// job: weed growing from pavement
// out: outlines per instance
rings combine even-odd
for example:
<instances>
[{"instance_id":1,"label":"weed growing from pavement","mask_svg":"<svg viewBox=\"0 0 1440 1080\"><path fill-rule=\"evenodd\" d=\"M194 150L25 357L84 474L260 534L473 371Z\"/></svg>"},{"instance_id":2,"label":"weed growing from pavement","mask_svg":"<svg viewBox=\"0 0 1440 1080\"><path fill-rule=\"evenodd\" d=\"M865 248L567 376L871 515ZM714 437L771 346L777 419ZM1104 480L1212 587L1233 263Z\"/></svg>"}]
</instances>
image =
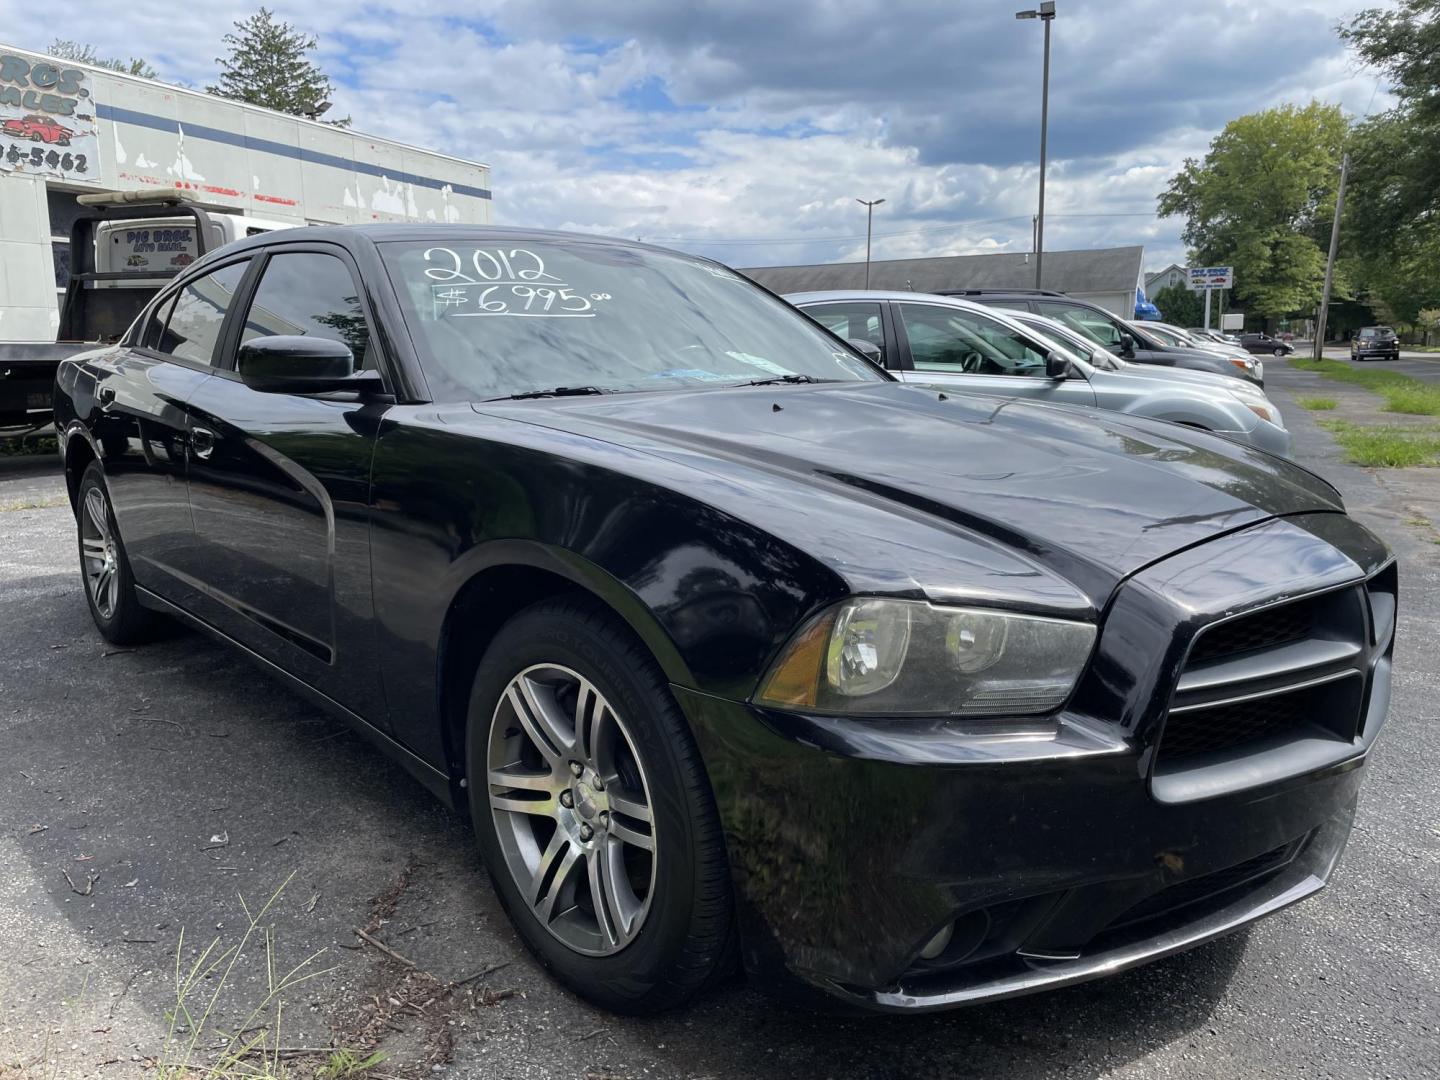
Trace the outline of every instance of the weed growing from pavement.
<instances>
[{"instance_id":1,"label":"weed growing from pavement","mask_svg":"<svg viewBox=\"0 0 1440 1080\"><path fill-rule=\"evenodd\" d=\"M61 1023L53 1028L48 1026L41 1047L28 1055L13 1045L0 1055L0 1080L61 1080L59 1049L67 1031L78 1029L78 1014L89 986L89 975L87 974L73 1000L61 1001L67 1012Z\"/></svg>"},{"instance_id":2,"label":"weed growing from pavement","mask_svg":"<svg viewBox=\"0 0 1440 1080\"><path fill-rule=\"evenodd\" d=\"M1322 426L1332 433L1352 463L1363 466L1393 468L1440 465L1440 428L1405 428L1361 425L1343 421L1321 421Z\"/></svg>"},{"instance_id":3,"label":"weed growing from pavement","mask_svg":"<svg viewBox=\"0 0 1440 1080\"><path fill-rule=\"evenodd\" d=\"M1296 399L1298 404L1303 408L1312 411L1328 411L1337 408L1337 402L1334 398L1314 397L1301 397Z\"/></svg>"},{"instance_id":4,"label":"weed growing from pavement","mask_svg":"<svg viewBox=\"0 0 1440 1080\"><path fill-rule=\"evenodd\" d=\"M243 896L239 898L247 922L239 943L223 950L220 937L213 938L188 967L183 964L184 934L182 929L175 951L175 1003L161 1053L155 1063L155 1080L281 1080L292 1075L287 1065L295 1058L323 1056L325 1060L314 1075L330 1080L361 1076L381 1061L384 1055L360 1056L340 1050L283 1047L281 1035L285 994L305 982L335 969L314 966L326 950L318 950L284 973L277 969L273 928L261 925L294 876L293 872L258 910L252 911ZM233 1032L222 1031L214 1023L218 1003L237 966L257 937L263 942L267 992L252 1008ZM218 1039L219 1050L212 1064L196 1060L207 1056Z\"/></svg>"}]
</instances>

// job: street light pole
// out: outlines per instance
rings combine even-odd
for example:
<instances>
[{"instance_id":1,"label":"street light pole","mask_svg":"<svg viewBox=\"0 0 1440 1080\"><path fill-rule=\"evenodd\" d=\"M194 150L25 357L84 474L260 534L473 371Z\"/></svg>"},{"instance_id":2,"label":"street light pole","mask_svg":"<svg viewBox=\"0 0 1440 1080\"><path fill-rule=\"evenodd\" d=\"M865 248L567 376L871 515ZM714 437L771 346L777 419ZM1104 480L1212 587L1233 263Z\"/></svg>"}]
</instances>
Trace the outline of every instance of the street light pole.
<instances>
[{"instance_id":1,"label":"street light pole","mask_svg":"<svg viewBox=\"0 0 1440 1080\"><path fill-rule=\"evenodd\" d=\"M871 237L873 218L873 208L878 205L883 204L886 200L882 198L868 201L856 198L857 202L867 207L867 235L865 269L865 290L870 288Z\"/></svg>"},{"instance_id":2,"label":"street light pole","mask_svg":"<svg viewBox=\"0 0 1440 1080\"><path fill-rule=\"evenodd\" d=\"M1035 227L1035 289L1041 289L1043 266L1045 191L1047 164L1048 115L1048 100L1051 42L1051 24L1056 16L1055 3L1051 0L1039 4L1037 9L1017 12L1015 17L1022 20L1039 18L1044 24L1044 37L1042 91L1042 106L1038 210Z\"/></svg>"}]
</instances>

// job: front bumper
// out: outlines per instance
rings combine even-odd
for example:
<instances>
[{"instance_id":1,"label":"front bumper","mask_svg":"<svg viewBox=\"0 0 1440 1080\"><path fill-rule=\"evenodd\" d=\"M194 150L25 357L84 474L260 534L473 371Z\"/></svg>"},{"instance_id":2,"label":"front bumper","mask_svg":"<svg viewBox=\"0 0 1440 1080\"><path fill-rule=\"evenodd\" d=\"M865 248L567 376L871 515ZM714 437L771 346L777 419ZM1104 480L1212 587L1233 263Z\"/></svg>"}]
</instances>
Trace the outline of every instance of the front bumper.
<instances>
[{"instance_id":1,"label":"front bumper","mask_svg":"<svg viewBox=\"0 0 1440 1080\"><path fill-rule=\"evenodd\" d=\"M1297 739L1238 760L1169 772L1155 766L1158 735L1188 642L1205 622L1273 597L1363 581L1383 563L1383 548L1340 515L1314 515L1325 522L1272 522L1222 538L1144 571L1116 595L1091 666L1069 710L1042 723L996 725L909 721L861 721L780 713L676 688L705 758L727 835L747 968L758 983L776 992L870 1009L921 1012L1007 997L1092 979L1199 945L1321 890L1346 843L1366 757L1388 706L1388 639L1366 654L1364 720L1353 739ZM948 926L952 942L931 962L920 954Z\"/></svg>"}]
</instances>

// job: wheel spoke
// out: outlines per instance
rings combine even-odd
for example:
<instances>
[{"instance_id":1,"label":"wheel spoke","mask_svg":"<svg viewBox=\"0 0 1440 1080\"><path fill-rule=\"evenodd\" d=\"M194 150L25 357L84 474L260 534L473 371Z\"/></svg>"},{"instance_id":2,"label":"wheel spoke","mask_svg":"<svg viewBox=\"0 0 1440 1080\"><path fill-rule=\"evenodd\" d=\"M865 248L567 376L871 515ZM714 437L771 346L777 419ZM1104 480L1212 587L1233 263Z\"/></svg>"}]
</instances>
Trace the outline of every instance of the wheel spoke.
<instances>
[{"instance_id":1,"label":"wheel spoke","mask_svg":"<svg viewBox=\"0 0 1440 1080\"><path fill-rule=\"evenodd\" d=\"M565 767L571 740L560 725L556 725L554 713L556 709L552 692L522 675L512 682L506 693L516 717L530 740L550 764L557 769Z\"/></svg>"},{"instance_id":2,"label":"wheel spoke","mask_svg":"<svg viewBox=\"0 0 1440 1080\"><path fill-rule=\"evenodd\" d=\"M556 803L553 797L534 798L491 791L490 801L493 808L504 812L549 817L554 816Z\"/></svg>"},{"instance_id":3,"label":"wheel spoke","mask_svg":"<svg viewBox=\"0 0 1440 1080\"><path fill-rule=\"evenodd\" d=\"M605 701L588 681L581 681L577 694L574 728L574 748L583 758L599 771L601 747L606 725L605 719L608 707Z\"/></svg>"},{"instance_id":4,"label":"wheel spoke","mask_svg":"<svg viewBox=\"0 0 1440 1080\"><path fill-rule=\"evenodd\" d=\"M120 587L120 577L118 571L112 566L109 571L109 577L107 585L108 610L112 613L118 610Z\"/></svg>"},{"instance_id":5,"label":"wheel spoke","mask_svg":"<svg viewBox=\"0 0 1440 1080\"><path fill-rule=\"evenodd\" d=\"M561 830L557 830L540 861L532 882L531 903L542 922L548 924L554 917L556 903L564 889L567 880L580 857L580 851L570 841L568 836Z\"/></svg>"},{"instance_id":6,"label":"wheel spoke","mask_svg":"<svg viewBox=\"0 0 1440 1080\"><path fill-rule=\"evenodd\" d=\"M651 834L634 829L620 818L612 814L609 827L609 834L618 840L644 850L654 852L654 840Z\"/></svg>"},{"instance_id":7,"label":"wheel spoke","mask_svg":"<svg viewBox=\"0 0 1440 1080\"><path fill-rule=\"evenodd\" d=\"M92 487L86 494L85 505L87 514L98 536L104 541L109 541L109 525L104 496L99 487Z\"/></svg>"},{"instance_id":8,"label":"wheel spoke","mask_svg":"<svg viewBox=\"0 0 1440 1080\"><path fill-rule=\"evenodd\" d=\"M550 793L556 788L557 780L553 771L538 772L515 767L493 769L489 774L489 783L493 789L536 791Z\"/></svg>"},{"instance_id":9,"label":"wheel spoke","mask_svg":"<svg viewBox=\"0 0 1440 1080\"><path fill-rule=\"evenodd\" d=\"M115 576L113 568L105 565L94 578L94 599L96 604L101 610L102 614L108 614L113 609L110 605L110 589L111 583Z\"/></svg>"},{"instance_id":10,"label":"wheel spoke","mask_svg":"<svg viewBox=\"0 0 1440 1080\"><path fill-rule=\"evenodd\" d=\"M652 814L650 808L643 798L622 789L612 787L609 791L609 804L611 811L648 824L653 822Z\"/></svg>"},{"instance_id":11,"label":"wheel spoke","mask_svg":"<svg viewBox=\"0 0 1440 1080\"><path fill-rule=\"evenodd\" d=\"M597 923L603 936L612 948L626 943L633 934L638 907L624 899L620 881L623 876L623 861L620 857L617 845L602 844L587 855L587 876Z\"/></svg>"},{"instance_id":12,"label":"wheel spoke","mask_svg":"<svg viewBox=\"0 0 1440 1080\"><path fill-rule=\"evenodd\" d=\"M105 558L107 548L106 543L103 539L86 537L82 541L82 550L87 557L103 560Z\"/></svg>"}]
</instances>

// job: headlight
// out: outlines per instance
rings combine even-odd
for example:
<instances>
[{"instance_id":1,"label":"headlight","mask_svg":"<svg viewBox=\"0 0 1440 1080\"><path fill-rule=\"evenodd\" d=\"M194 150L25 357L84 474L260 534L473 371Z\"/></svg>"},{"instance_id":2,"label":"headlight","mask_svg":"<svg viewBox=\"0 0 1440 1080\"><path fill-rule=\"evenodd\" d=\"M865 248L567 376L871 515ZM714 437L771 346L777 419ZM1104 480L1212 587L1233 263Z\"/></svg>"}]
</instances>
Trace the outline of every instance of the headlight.
<instances>
[{"instance_id":1,"label":"headlight","mask_svg":"<svg viewBox=\"0 0 1440 1080\"><path fill-rule=\"evenodd\" d=\"M895 716L1022 716L1054 711L1068 698L1090 653L1097 632L1092 624L989 610L938 606L920 601L855 598L819 614L787 644L762 683L756 699L759 704L793 710Z\"/></svg>"},{"instance_id":2,"label":"headlight","mask_svg":"<svg viewBox=\"0 0 1440 1080\"><path fill-rule=\"evenodd\" d=\"M1256 363L1252 359L1235 356L1230 356L1230 361L1233 365L1248 373L1254 369Z\"/></svg>"}]
</instances>

